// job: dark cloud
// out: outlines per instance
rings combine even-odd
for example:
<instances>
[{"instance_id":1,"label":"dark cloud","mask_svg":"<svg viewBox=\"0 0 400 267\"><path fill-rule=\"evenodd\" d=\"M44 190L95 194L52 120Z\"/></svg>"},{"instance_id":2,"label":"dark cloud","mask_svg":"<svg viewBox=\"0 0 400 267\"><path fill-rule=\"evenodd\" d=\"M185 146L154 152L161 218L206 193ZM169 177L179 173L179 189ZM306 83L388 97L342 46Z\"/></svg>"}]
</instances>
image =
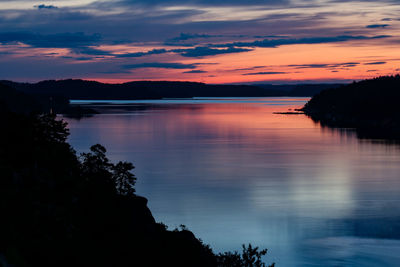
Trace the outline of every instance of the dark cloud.
<instances>
[{"instance_id":1,"label":"dark cloud","mask_svg":"<svg viewBox=\"0 0 400 267\"><path fill-rule=\"evenodd\" d=\"M245 76L250 75L269 75L284 74L288 74L288 72L276 72L270 71L272 72L261 72L249 73L241 74Z\"/></svg>"},{"instance_id":2,"label":"dark cloud","mask_svg":"<svg viewBox=\"0 0 400 267\"><path fill-rule=\"evenodd\" d=\"M223 44L209 45L215 47L262 47L266 48L271 47L276 47L284 45L307 44L317 44L326 43L343 42L357 40L366 40L379 39L391 37L387 35L373 36L372 37L366 36L354 36L342 35L344 36L324 37L313 37L303 38L289 39L291 38L283 39L265 39L260 41L246 42L236 42Z\"/></svg>"},{"instance_id":3,"label":"dark cloud","mask_svg":"<svg viewBox=\"0 0 400 267\"><path fill-rule=\"evenodd\" d=\"M83 46L85 47L74 47L71 49L74 53L79 54L94 56L110 56L112 55L110 52L98 49L91 47L87 47Z\"/></svg>"},{"instance_id":4,"label":"dark cloud","mask_svg":"<svg viewBox=\"0 0 400 267\"><path fill-rule=\"evenodd\" d=\"M216 43L209 38L224 38L223 42L228 43L241 40L239 36L257 36L253 38L273 39L277 42L282 39L294 39L292 37L308 35L319 37L322 33L328 36L336 36L348 29L337 28L332 27L321 30L322 26L317 26L315 18L302 14L273 14L260 18L244 20L234 18L228 21L214 21L212 17L209 21L193 21L193 17L205 12L195 8L180 10L168 10L156 6L152 7L151 3L160 3L164 1L150 1L147 5L144 0L119 2L120 8L117 1L95 1L88 6L70 7L63 7L53 12L46 12L46 16L35 10L28 10L18 11L18 16L7 16L7 11L0 11L0 31L14 31L22 29L40 33L73 32L77 29L87 33L100 32L105 42L118 42L122 40L126 42L153 42L159 44L166 40L165 45L186 47L201 46L206 46L207 42ZM170 40L171 36L177 36L174 41ZM264 6L268 6L269 1L264 1ZM274 45L270 43L263 46L270 47ZM233 6L240 1L232 1ZM167 0L166 3L175 3ZM204 1L212 5L210 1ZM288 38L284 36L293 36Z\"/></svg>"},{"instance_id":5,"label":"dark cloud","mask_svg":"<svg viewBox=\"0 0 400 267\"><path fill-rule=\"evenodd\" d=\"M91 57L78 57L73 59L76 59L74 60L82 61L86 61L93 60L93 58Z\"/></svg>"},{"instance_id":6,"label":"dark cloud","mask_svg":"<svg viewBox=\"0 0 400 267\"><path fill-rule=\"evenodd\" d=\"M177 37L172 38L167 40L165 43L170 45L174 44L175 45L182 45L182 43L181 42L193 39L200 39L219 38L238 38L249 37L245 35L224 35L220 34L216 35L210 34L188 33L179 33L181 34Z\"/></svg>"},{"instance_id":7,"label":"dark cloud","mask_svg":"<svg viewBox=\"0 0 400 267\"><path fill-rule=\"evenodd\" d=\"M122 58L129 58L142 57L148 55L162 54L171 52L165 49L154 49L146 52L140 52L130 53L114 55L117 57Z\"/></svg>"},{"instance_id":8,"label":"dark cloud","mask_svg":"<svg viewBox=\"0 0 400 267\"><path fill-rule=\"evenodd\" d=\"M4 57L0 57L0 66L2 66L0 74L0 79L7 79L25 81L29 80L32 81L37 81L45 79L79 78L86 78L91 76L98 72L112 70L112 69L121 70L119 65L113 65L112 62L100 62L82 61L77 64L68 64L69 60L61 57L14 57L10 58Z\"/></svg>"},{"instance_id":9,"label":"dark cloud","mask_svg":"<svg viewBox=\"0 0 400 267\"><path fill-rule=\"evenodd\" d=\"M118 71L100 71L96 73L103 74L129 74L132 72L126 71L116 70Z\"/></svg>"},{"instance_id":10,"label":"dark cloud","mask_svg":"<svg viewBox=\"0 0 400 267\"><path fill-rule=\"evenodd\" d=\"M262 68L266 68L268 66L255 66L247 68L242 68L234 69L234 71L249 71L258 69Z\"/></svg>"},{"instance_id":11,"label":"dark cloud","mask_svg":"<svg viewBox=\"0 0 400 267\"><path fill-rule=\"evenodd\" d=\"M177 37L171 38L170 41L185 41L190 39L207 38L220 37L223 35L216 35L202 34L180 33L181 34Z\"/></svg>"},{"instance_id":12,"label":"dark cloud","mask_svg":"<svg viewBox=\"0 0 400 267\"><path fill-rule=\"evenodd\" d=\"M370 24L372 25L367 25L366 28L385 28L391 26L388 24Z\"/></svg>"},{"instance_id":13,"label":"dark cloud","mask_svg":"<svg viewBox=\"0 0 400 267\"><path fill-rule=\"evenodd\" d=\"M257 35L252 37L256 38L289 38L289 36L281 35Z\"/></svg>"},{"instance_id":14,"label":"dark cloud","mask_svg":"<svg viewBox=\"0 0 400 267\"><path fill-rule=\"evenodd\" d=\"M150 63L143 63L133 64L123 65L122 67L125 69L129 69L148 68L155 68L174 69L194 69L197 67L196 64L192 64L174 63L164 63L156 62L152 62Z\"/></svg>"},{"instance_id":15,"label":"dark cloud","mask_svg":"<svg viewBox=\"0 0 400 267\"><path fill-rule=\"evenodd\" d=\"M98 57L78 57L66 56L62 56L61 58L73 60L76 61L74 60L81 61L88 61L96 59Z\"/></svg>"},{"instance_id":16,"label":"dark cloud","mask_svg":"<svg viewBox=\"0 0 400 267\"><path fill-rule=\"evenodd\" d=\"M355 67L361 63L355 62L346 62L344 63L336 63L318 64L301 64L291 65L287 65L287 67L293 67L298 69L313 68L346 68Z\"/></svg>"},{"instance_id":17,"label":"dark cloud","mask_svg":"<svg viewBox=\"0 0 400 267\"><path fill-rule=\"evenodd\" d=\"M213 56L223 54L234 53L247 52L253 49L235 48L230 48L220 49L205 47L194 47L196 48L180 49L167 50L165 49L155 49L145 52L141 52L113 55L120 58L130 58L141 57L149 55L161 54L168 53L176 53L182 56L187 57L198 57Z\"/></svg>"},{"instance_id":18,"label":"dark cloud","mask_svg":"<svg viewBox=\"0 0 400 267\"><path fill-rule=\"evenodd\" d=\"M180 49L172 50L172 51L180 54L181 55L185 57L196 57L213 56L222 54L235 53L245 52L252 51L252 49L230 47L223 49L218 49L207 47L194 47L196 48L188 49Z\"/></svg>"},{"instance_id":19,"label":"dark cloud","mask_svg":"<svg viewBox=\"0 0 400 267\"><path fill-rule=\"evenodd\" d=\"M382 61L381 61L379 62L372 62L364 63L364 65L382 65L387 63Z\"/></svg>"},{"instance_id":20,"label":"dark cloud","mask_svg":"<svg viewBox=\"0 0 400 267\"><path fill-rule=\"evenodd\" d=\"M8 51L0 51L0 55L11 55L15 53Z\"/></svg>"},{"instance_id":21,"label":"dark cloud","mask_svg":"<svg viewBox=\"0 0 400 267\"><path fill-rule=\"evenodd\" d=\"M185 43L173 42L167 41L162 44L165 46L171 46L186 47L194 47L199 44L197 43Z\"/></svg>"},{"instance_id":22,"label":"dark cloud","mask_svg":"<svg viewBox=\"0 0 400 267\"><path fill-rule=\"evenodd\" d=\"M49 5L42 4L34 6L35 8L40 9L57 9L58 7L53 5Z\"/></svg>"},{"instance_id":23,"label":"dark cloud","mask_svg":"<svg viewBox=\"0 0 400 267\"><path fill-rule=\"evenodd\" d=\"M88 46L95 45L99 43L102 38L100 34L87 35L81 32L75 33L62 33L46 35L33 33L29 32L4 32L0 34L0 43L7 44L18 43L18 42L22 43L36 47L49 48L72 48Z\"/></svg>"},{"instance_id":24,"label":"dark cloud","mask_svg":"<svg viewBox=\"0 0 400 267\"><path fill-rule=\"evenodd\" d=\"M209 62L207 63L195 63L193 64L198 66L207 65L217 65L220 63L217 63L213 62L215 63Z\"/></svg>"},{"instance_id":25,"label":"dark cloud","mask_svg":"<svg viewBox=\"0 0 400 267\"><path fill-rule=\"evenodd\" d=\"M182 73L186 74L196 74L207 73L207 71L199 70L193 70L184 72Z\"/></svg>"}]
</instances>

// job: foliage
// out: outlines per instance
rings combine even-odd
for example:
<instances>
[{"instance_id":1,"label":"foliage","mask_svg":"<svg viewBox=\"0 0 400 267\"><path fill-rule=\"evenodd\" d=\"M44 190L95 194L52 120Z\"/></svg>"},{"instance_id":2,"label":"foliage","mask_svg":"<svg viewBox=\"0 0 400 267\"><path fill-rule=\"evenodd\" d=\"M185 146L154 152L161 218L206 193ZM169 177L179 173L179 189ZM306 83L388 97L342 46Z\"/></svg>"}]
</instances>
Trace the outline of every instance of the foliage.
<instances>
[{"instance_id":1,"label":"foliage","mask_svg":"<svg viewBox=\"0 0 400 267\"><path fill-rule=\"evenodd\" d=\"M89 152L78 156L66 141L69 133L64 122L51 115L18 114L3 110L0 114L0 123L5 126L0 133L0 213L3 217L0 221L0 258L3 263L15 266L45 267L56 266L122 266L228 266L216 264L227 261L214 254L209 246L202 243L183 224L180 230L168 231L164 224L156 223L149 209L145 198L136 195L134 186L137 178L132 174L133 164L126 162L111 163L106 155L106 149L98 144L91 147ZM259 262L265 253L249 246L244 252L237 266L264 266ZM242 265L248 263L260 265Z\"/></svg>"},{"instance_id":2,"label":"foliage","mask_svg":"<svg viewBox=\"0 0 400 267\"><path fill-rule=\"evenodd\" d=\"M91 146L89 153L82 153L80 157L81 163L81 170L84 175L86 179L92 180L96 183L102 182L105 184L110 183L114 183L114 187L117 193L124 196L133 196L135 192L134 186L136 181L136 177L131 172L134 168L133 164L128 162L123 162L121 161L116 164L111 163L106 156L106 148L99 144ZM99 181L99 176L106 179L103 181Z\"/></svg>"},{"instance_id":3,"label":"foliage","mask_svg":"<svg viewBox=\"0 0 400 267\"><path fill-rule=\"evenodd\" d=\"M132 195L136 192L134 186L136 181L136 177L130 171L134 169L134 166L129 162L118 162L117 164L113 166L113 180L115 181L115 185L117 190L119 194L124 195Z\"/></svg>"},{"instance_id":4,"label":"foliage","mask_svg":"<svg viewBox=\"0 0 400 267\"><path fill-rule=\"evenodd\" d=\"M46 141L53 143L57 143L61 144L65 143L67 139L69 134L69 130L67 128L67 123L62 120L56 120L56 116L51 114L44 114L36 116L37 120L34 122L33 129L38 131L37 136L44 137Z\"/></svg>"},{"instance_id":5,"label":"foliage","mask_svg":"<svg viewBox=\"0 0 400 267\"><path fill-rule=\"evenodd\" d=\"M267 265L262 261L262 257L267 254L267 249L259 250L258 246L253 248L251 244L247 245L249 246L242 245L242 254L239 254L237 251L233 252L229 252L221 253L217 255L217 265L220 267L266 267ZM276 265L274 263L268 266L273 267Z\"/></svg>"},{"instance_id":6,"label":"foliage","mask_svg":"<svg viewBox=\"0 0 400 267\"><path fill-rule=\"evenodd\" d=\"M323 91L312 98L303 108L304 112L314 120L321 123L323 126L347 128L355 128L359 137L365 138L394 139L400 139L400 111L398 108L398 100L400 96L400 74L393 76L385 76L353 83L342 87Z\"/></svg>"}]
</instances>

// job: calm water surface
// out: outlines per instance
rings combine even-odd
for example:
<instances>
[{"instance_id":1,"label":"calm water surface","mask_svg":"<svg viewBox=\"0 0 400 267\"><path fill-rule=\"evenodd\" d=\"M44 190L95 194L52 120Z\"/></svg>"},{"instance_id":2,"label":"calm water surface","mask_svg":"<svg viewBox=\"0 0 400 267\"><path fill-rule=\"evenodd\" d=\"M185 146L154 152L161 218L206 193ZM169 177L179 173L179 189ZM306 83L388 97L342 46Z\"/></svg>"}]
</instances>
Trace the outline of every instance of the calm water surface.
<instances>
[{"instance_id":1,"label":"calm water surface","mask_svg":"<svg viewBox=\"0 0 400 267\"><path fill-rule=\"evenodd\" d=\"M103 114L79 120L67 119L71 133L69 141L78 152L86 152L92 144L100 143L106 146L110 158L115 161L124 160L133 162L136 167L137 193L149 198L149 206L157 221L163 222L172 228L184 224L206 243L210 244L215 251L238 250L243 243L249 243L269 249L268 262L276 262L278 267L285 266L400 266L400 146L377 142L361 141L350 131L334 131L322 128L304 115L282 115L273 113L301 107L307 98L277 98L203 99L193 100L117 101L103 107ZM95 104L100 108L104 101L100 101Z\"/></svg>"}]
</instances>

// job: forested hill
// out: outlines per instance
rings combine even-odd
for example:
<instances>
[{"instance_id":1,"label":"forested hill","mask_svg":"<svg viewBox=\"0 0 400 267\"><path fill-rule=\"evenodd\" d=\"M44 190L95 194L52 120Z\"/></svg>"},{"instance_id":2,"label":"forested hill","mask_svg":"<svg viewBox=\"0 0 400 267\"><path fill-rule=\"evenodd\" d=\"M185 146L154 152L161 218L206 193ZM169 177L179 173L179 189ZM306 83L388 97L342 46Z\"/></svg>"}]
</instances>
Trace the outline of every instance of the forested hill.
<instances>
[{"instance_id":1,"label":"forested hill","mask_svg":"<svg viewBox=\"0 0 400 267\"><path fill-rule=\"evenodd\" d=\"M400 111L399 107L400 91L400 74L393 76L385 76L353 83L339 88L326 90L314 96L305 106L303 110L315 120L329 126L338 127L347 127L356 128L360 134L366 137L389 138L400 139Z\"/></svg>"},{"instance_id":2,"label":"forested hill","mask_svg":"<svg viewBox=\"0 0 400 267\"><path fill-rule=\"evenodd\" d=\"M97 112L89 108L83 108L79 106L74 105L70 105L69 99L63 96L56 95L36 94L30 94L13 88L7 85L0 83L0 112L9 111L23 114L38 113L44 113L67 114L68 116L79 117L85 114L93 114Z\"/></svg>"},{"instance_id":3,"label":"forested hill","mask_svg":"<svg viewBox=\"0 0 400 267\"><path fill-rule=\"evenodd\" d=\"M61 96L57 96L53 97L45 95L37 94L29 94L19 90L17 90L7 85L0 83L0 106L3 110L7 109L14 112L21 113L48 113L52 108L54 112L60 112L62 113L71 111L71 108L69 104L69 100L66 98Z\"/></svg>"},{"instance_id":4,"label":"forested hill","mask_svg":"<svg viewBox=\"0 0 400 267\"><path fill-rule=\"evenodd\" d=\"M278 96L281 92L274 90L245 85L208 85L203 83L187 82L146 81L132 82L120 84L108 84L92 81L76 80L43 81L35 84L22 83L18 83L3 81L2 83L6 84L18 90L31 94L58 95L66 97L70 99L149 99L172 98L183 98L209 96L212 97L221 97L225 96L230 97L253 96Z\"/></svg>"},{"instance_id":5,"label":"forested hill","mask_svg":"<svg viewBox=\"0 0 400 267\"><path fill-rule=\"evenodd\" d=\"M184 226L169 232L163 223L157 223L147 206L147 198L136 195L135 188L136 178L132 172L133 166L130 162L113 163L106 157L106 149L99 144L92 146L89 153L77 154L67 142L69 132L66 123L52 115L46 114L46 106L40 105L41 98L26 94L6 86L0 84L0 122L4 126L0 132L0 266L29 267L68 267L72 266L121 267L142 266L211 267L244 266L266 267L261 258L268 252L251 246L243 246L242 253L232 252L216 254Z\"/></svg>"},{"instance_id":6,"label":"forested hill","mask_svg":"<svg viewBox=\"0 0 400 267\"><path fill-rule=\"evenodd\" d=\"M262 85L258 86L252 85L215 85L193 82L148 81L137 81L120 84L109 84L92 81L68 79L69 80L51 80L34 83L18 83L10 81L0 81L1 83L26 93L54 96L62 96L71 99L150 99L173 98L208 97L256 97L279 96L311 96L320 91L329 87L337 87L338 85L329 85L325 84L319 85Z\"/></svg>"},{"instance_id":7,"label":"forested hill","mask_svg":"<svg viewBox=\"0 0 400 267\"><path fill-rule=\"evenodd\" d=\"M0 105L1 111L8 110L16 112L25 113L33 111L40 111L41 109L40 105L36 101L33 96L30 96L22 92L16 90L6 85L0 84Z\"/></svg>"}]
</instances>

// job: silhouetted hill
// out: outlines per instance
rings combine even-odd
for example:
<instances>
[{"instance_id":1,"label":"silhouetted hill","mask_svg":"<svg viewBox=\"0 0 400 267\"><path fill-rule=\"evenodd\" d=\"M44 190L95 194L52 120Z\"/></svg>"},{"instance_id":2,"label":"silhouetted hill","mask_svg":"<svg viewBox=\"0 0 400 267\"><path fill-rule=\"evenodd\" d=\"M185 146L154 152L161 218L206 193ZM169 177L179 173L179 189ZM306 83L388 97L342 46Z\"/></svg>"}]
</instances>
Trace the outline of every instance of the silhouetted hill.
<instances>
[{"instance_id":1,"label":"silhouetted hill","mask_svg":"<svg viewBox=\"0 0 400 267\"><path fill-rule=\"evenodd\" d=\"M209 85L201 83L189 82L146 81L142 81L119 84L106 84L93 81L77 80L63 80L53 81L44 81L34 84L22 83L18 83L7 81L0 82L25 93L58 96L62 96L71 99L149 99L172 98L184 98L208 96L213 97L227 97L256 96L275 96L281 94L279 91L271 90L265 90L259 87L244 85Z\"/></svg>"},{"instance_id":2,"label":"silhouetted hill","mask_svg":"<svg viewBox=\"0 0 400 267\"><path fill-rule=\"evenodd\" d=\"M91 114L98 113L93 110L89 108L83 108L79 106L73 105L75 106L70 105L69 101L66 97L58 95L42 94L30 93L29 90L24 91L15 89L5 84L0 83L0 108L4 110L5 109L18 113L22 113L26 114L31 113L46 113L65 114L69 116L77 117L81 117L85 114Z\"/></svg>"},{"instance_id":3,"label":"silhouetted hill","mask_svg":"<svg viewBox=\"0 0 400 267\"><path fill-rule=\"evenodd\" d=\"M214 254L209 246L205 245L183 226L178 230L168 231L165 225L156 222L147 206L147 199L135 194L136 177L132 174L133 164L126 162L111 163L106 156L106 149L100 145L92 146L90 152L78 155L66 141L68 137L68 130L65 122L56 119L54 115L42 114L40 105L37 106L31 96L1 85L0 92L0 122L3 126L0 133L0 266L28 267L47 267L94 266L101 267L162 266L193 267L234 266L243 267L247 266L264 267L261 258L267 251L249 246L243 248L243 255L236 253Z\"/></svg>"},{"instance_id":4,"label":"silhouetted hill","mask_svg":"<svg viewBox=\"0 0 400 267\"><path fill-rule=\"evenodd\" d=\"M0 257L5 257L8 263L14 266L157 266L216 266L216 258L210 249L202 244L192 233L184 229L177 231L167 231L163 225L156 223L149 209L145 198L135 195L133 187L135 179L130 172L132 165L122 162L113 165L105 156L105 149L99 145L92 147L91 152L78 157L69 145L65 141L68 135L65 124L46 115L36 116L26 116L10 113L0 113L1 124L7 125L0 133L0 210L2 218L0 222ZM127 191L121 190L130 187Z\"/></svg>"},{"instance_id":5,"label":"silhouetted hill","mask_svg":"<svg viewBox=\"0 0 400 267\"><path fill-rule=\"evenodd\" d=\"M0 108L3 110L9 110L14 112L23 113L28 113L32 111L43 111L44 108L40 105L34 97L26 94L20 91L18 91L6 85L0 84Z\"/></svg>"},{"instance_id":6,"label":"silhouetted hill","mask_svg":"<svg viewBox=\"0 0 400 267\"><path fill-rule=\"evenodd\" d=\"M60 96L69 99L150 99L173 98L210 97L257 97L280 96L311 96L322 90L337 85L299 85L295 86L283 85L263 85L259 86L251 85L214 85L192 82L147 81L138 81L119 84L107 84L93 81L77 80L70 79L68 80L54 80L44 81L32 84L28 83L19 83L8 81L0 81L2 83L8 86L29 94L52 96Z\"/></svg>"},{"instance_id":7,"label":"silhouetted hill","mask_svg":"<svg viewBox=\"0 0 400 267\"><path fill-rule=\"evenodd\" d=\"M381 138L400 139L400 111L399 107L400 87L400 75L394 76L387 76L353 83L339 88L326 90L314 96L303 108L304 112L316 121L322 122L321 124L334 127L356 128L360 137L373 138Z\"/></svg>"}]
</instances>

